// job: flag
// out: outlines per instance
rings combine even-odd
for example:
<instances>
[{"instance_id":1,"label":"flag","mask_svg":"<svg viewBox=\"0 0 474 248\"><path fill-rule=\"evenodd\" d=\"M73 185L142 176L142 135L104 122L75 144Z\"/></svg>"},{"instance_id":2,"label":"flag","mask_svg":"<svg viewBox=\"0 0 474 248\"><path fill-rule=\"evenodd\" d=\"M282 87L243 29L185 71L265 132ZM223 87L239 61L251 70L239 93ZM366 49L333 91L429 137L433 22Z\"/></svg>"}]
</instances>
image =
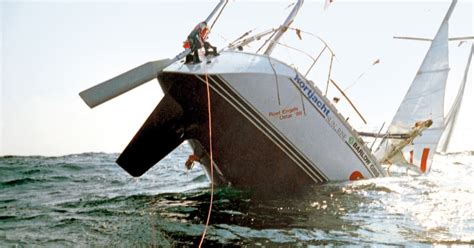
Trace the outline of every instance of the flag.
<instances>
[{"instance_id":1,"label":"flag","mask_svg":"<svg viewBox=\"0 0 474 248\"><path fill-rule=\"evenodd\" d=\"M297 35L300 40L302 40L301 31L300 29L295 29Z\"/></svg>"}]
</instances>

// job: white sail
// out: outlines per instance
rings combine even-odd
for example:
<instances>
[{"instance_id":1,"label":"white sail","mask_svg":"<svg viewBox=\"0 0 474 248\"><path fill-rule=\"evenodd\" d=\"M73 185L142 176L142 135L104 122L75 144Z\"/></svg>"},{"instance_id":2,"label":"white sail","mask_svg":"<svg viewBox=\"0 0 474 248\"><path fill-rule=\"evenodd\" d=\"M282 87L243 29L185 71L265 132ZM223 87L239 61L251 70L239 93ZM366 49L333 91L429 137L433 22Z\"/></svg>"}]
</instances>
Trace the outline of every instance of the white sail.
<instances>
[{"instance_id":1,"label":"white sail","mask_svg":"<svg viewBox=\"0 0 474 248\"><path fill-rule=\"evenodd\" d=\"M445 124L445 130L439 145L438 150L439 152L446 153L448 149L454 129L457 119L459 115L459 111L461 108L461 104L463 99L466 86L468 79L469 71L474 50L474 44L472 44L469 56L462 81L455 99L446 117Z\"/></svg>"},{"instance_id":2,"label":"white sail","mask_svg":"<svg viewBox=\"0 0 474 248\"><path fill-rule=\"evenodd\" d=\"M381 163L400 164L408 163L419 167L422 172L429 172L432 159L445 126L444 117L444 102L445 90L449 69L448 35L449 23L449 19L457 1L455 0L452 3L435 37L431 43L430 47L409 89L391 123L388 129L388 134L404 134L406 138L400 139L384 139L379 146L376 152L376 156Z\"/></svg>"}]
</instances>

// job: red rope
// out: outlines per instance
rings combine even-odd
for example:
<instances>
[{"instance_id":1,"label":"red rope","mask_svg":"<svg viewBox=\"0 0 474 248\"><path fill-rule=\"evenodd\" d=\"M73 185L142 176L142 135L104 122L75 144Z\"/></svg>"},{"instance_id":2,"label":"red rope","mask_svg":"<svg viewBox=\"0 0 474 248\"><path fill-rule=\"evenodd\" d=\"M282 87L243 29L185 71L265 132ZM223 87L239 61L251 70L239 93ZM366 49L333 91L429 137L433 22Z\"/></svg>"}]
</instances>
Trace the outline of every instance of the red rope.
<instances>
[{"instance_id":1,"label":"red rope","mask_svg":"<svg viewBox=\"0 0 474 248\"><path fill-rule=\"evenodd\" d=\"M213 158L212 137L212 127L211 106L211 101L210 90L207 72L205 76L206 82L207 92L208 104L208 108L209 138L210 160L211 183L211 191L210 202L206 223L205 228L202 235L199 245L199 248L201 248L202 245L204 241L209 224L212 209L213 201L214 184L213 175Z\"/></svg>"}]
</instances>

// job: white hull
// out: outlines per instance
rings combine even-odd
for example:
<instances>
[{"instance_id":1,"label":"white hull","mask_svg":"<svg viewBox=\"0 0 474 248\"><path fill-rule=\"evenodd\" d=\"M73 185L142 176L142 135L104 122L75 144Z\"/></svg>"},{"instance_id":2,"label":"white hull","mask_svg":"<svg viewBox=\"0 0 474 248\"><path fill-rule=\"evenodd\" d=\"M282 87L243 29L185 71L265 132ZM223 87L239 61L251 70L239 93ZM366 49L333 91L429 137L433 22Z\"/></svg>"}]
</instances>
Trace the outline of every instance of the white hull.
<instances>
[{"instance_id":1,"label":"white hull","mask_svg":"<svg viewBox=\"0 0 474 248\"><path fill-rule=\"evenodd\" d=\"M258 128L269 139L275 144L311 178L317 183L383 176L385 173L357 134L324 96L298 73L294 69L279 61L271 59L271 65L269 57L238 52L224 52L218 57L214 58L208 63L204 62L196 65L186 65L181 62L177 62L165 69L163 73L172 73L202 75L209 75L208 79L213 90L224 98L250 122ZM204 85L205 79L201 76L200 80ZM262 156L272 156L272 154L262 154Z\"/></svg>"}]
</instances>

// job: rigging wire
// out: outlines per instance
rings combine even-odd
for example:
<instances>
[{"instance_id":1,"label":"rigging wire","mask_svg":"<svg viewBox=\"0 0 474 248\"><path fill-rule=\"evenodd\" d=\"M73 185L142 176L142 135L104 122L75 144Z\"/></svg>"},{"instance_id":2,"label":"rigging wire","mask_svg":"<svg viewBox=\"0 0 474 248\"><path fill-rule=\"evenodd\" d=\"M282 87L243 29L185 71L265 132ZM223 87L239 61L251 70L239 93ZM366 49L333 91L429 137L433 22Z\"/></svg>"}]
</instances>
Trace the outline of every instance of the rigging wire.
<instances>
[{"instance_id":1,"label":"rigging wire","mask_svg":"<svg viewBox=\"0 0 474 248\"><path fill-rule=\"evenodd\" d=\"M281 102L280 95L279 85L278 76L273 64L269 55L267 55L268 60L271 67L273 71L275 76L275 80L277 93L277 98L279 106L281 106Z\"/></svg>"},{"instance_id":2,"label":"rigging wire","mask_svg":"<svg viewBox=\"0 0 474 248\"><path fill-rule=\"evenodd\" d=\"M318 55L314 60L313 58L313 62L309 69L307 71L305 75L306 78L315 65L324 52L328 47L326 44L325 46Z\"/></svg>"},{"instance_id":3,"label":"rigging wire","mask_svg":"<svg viewBox=\"0 0 474 248\"><path fill-rule=\"evenodd\" d=\"M336 58L336 59L337 61L337 57L335 55L335 54L327 42L319 36L310 32L309 32L299 29L291 27L288 27L289 30L292 30L300 32L301 34L305 34L309 35L318 39L327 46L327 47L330 51Z\"/></svg>"},{"instance_id":4,"label":"rigging wire","mask_svg":"<svg viewBox=\"0 0 474 248\"><path fill-rule=\"evenodd\" d=\"M218 15L210 27L209 32L210 33L217 21L220 17L223 11L228 3L228 0L226 0L225 4L224 5L221 9Z\"/></svg>"},{"instance_id":5,"label":"rigging wire","mask_svg":"<svg viewBox=\"0 0 474 248\"><path fill-rule=\"evenodd\" d=\"M292 55L289 47L286 47L285 52L287 53L286 57L287 56L291 62L291 66L296 69L296 65ZM285 42L285 37L282 37L281 40L282 40L282 44L286 43Z\"/></svg>"},{"instance_id":6,"label":"rigging wire","mask_svg":"<svg viewBox=\"0 0 474 248\"><path fill-rule=\"evenodd\" d=\"M326 88L324 96L327 96L329 85L331 78L332 68L333 64L334 54L332 54L330 62L330 64L328 76Z\"/></svg>"},{"instance_id":7,"label":"rigging wire","mask_svg":"<svg viewBox=\"0 0 474 248\"><path fill-rule=\"evenodd\" d=\"M360 112L355 106L352 102L348 97L336 83L333 79L329 79L329 80L336 88L348 102L350 105L355 111L364 123L365 124L367 124L367 122Z\"/></svg>"},{"instance_id":8,"label":"rigging wire","mask_svg":"<svg viewBox=\"0 0 474 248\"><path fill-rule=\"evenodd\" d=\"M265 41L261 47L256 51L257 55L260 51L260 50L264 48L270 40L274 37L278 30L280 30L281 26L280 28L274 30L271 36L266 40Z\"/></svg>"},{"instance_id":9,"label":"rigging wire","mask_svg":"<svg viewBox=\"0 0 474 248\"><path fill-rule=\"evenodd\" d=\"M379 131L372 144L370 148L371 151L373 151L373 148L378 138L378 137L382 131L385 125L385 122L384 122L379 130Z\"/></svg>"},{"instance_id":10,"label":"rigging wire","mask_svg":"<svg viewBox=\"0 0 474 248\"><path fill-rule=\"evenodd\" d=\"M380 59L378 59L372 63L367 69L358 76L354 82L345 88L344 91L345 92L347 91L357 84L362 77L366 74L376 65L380 63Z\"/></svg>"}]
</instances>

